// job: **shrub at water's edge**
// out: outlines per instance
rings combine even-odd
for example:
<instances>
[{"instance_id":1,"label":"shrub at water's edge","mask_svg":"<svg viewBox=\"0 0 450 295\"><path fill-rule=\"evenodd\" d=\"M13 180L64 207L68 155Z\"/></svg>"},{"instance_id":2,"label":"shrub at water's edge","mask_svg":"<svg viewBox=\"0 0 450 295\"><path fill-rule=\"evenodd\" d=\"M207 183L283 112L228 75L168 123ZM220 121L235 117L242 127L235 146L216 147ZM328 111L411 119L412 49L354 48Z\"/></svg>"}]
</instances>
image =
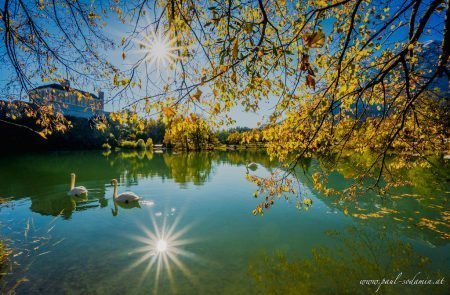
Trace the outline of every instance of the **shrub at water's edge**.
<instances>
[{"instance_id":1,"label":"shrub at water's edge","mask_svg":"<svg viewBox=\"0 0 450 295\"><path fill-rule=\"evenodd\" d=\"M148 150L152 150L153 148L153 142L151 138L148 138L146 142L142 139L140 139L136 141L128 140L124 140L119 142L119 148L125 149L129 149ZM111 148L109 144L105 143L103 146L104 148L109 149Z\"/></svg>"},{"instance_id":2,"label":"shrub at water's edge","mask_svg":"<svg viewBox=\"0 0 450 295\"><path fill-rule=\"evenodd\" d=\"M104 143L102 146L102 148L107 150L111 150L111 146L107 143Z\"/></svg>"},{"instance_id":3,"label":"shrub at water's edge","mask_svg":"<svg viewBox=\"0 0 450 295\"><path fill-rule=\"evenodd\" d=\"M128 149L135 149L137 146L136 142L132 141L125 140L121 142L120 141L119 145L121 148Z\"/></svg>"}]
</instances>

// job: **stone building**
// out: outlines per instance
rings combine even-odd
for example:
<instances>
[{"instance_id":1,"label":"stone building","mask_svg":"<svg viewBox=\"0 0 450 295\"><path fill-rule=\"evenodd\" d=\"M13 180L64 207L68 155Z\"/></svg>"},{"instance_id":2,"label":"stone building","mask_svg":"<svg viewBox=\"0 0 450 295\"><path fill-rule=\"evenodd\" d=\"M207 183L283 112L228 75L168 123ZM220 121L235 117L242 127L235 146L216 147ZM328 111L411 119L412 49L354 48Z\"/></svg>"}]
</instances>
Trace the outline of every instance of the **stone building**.
<instances>
[{"instance_id":1,"label":"stone building","mask_svg":"<svg viewBox=\"0 0 450 295\"><path fill-rule=\"evenodd\" d=\"M40 104L53 104L56 110L61 111L66 116L85 118L90 118L96 115L100 115L104 113L104 92L99 91L98 95L70 87L70 81L65 81L64 83L58 84L56 83L39 86L29 91L28 95L31 103Z\"/></svg>"}]
</instances>

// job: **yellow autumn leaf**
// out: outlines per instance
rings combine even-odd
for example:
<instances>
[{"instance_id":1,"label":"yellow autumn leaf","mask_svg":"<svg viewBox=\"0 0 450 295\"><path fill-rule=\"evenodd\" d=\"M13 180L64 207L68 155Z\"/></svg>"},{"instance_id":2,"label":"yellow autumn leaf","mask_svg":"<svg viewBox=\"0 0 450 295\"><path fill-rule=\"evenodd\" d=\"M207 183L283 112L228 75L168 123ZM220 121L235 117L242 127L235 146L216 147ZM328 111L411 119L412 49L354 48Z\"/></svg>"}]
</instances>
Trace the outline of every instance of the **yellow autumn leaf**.
<instances>
[{"instance_id":1,"label":"yellow autumn leaf","mask_svg":"<svg viewBox=\"0 0 450 295\"><path fill-rule=\"evenodd\" d=\"M220 107L219 103L216 102L214 105L213 109L214 113L219 113L220 109Z\"/></svg>"},{"instance_id":2,"label":"yellow autumn leaf","mask_svg":"<svg viewBox=\"0 0 450 295\"><path fill-rule=\"evenodd\" d=\"M202 94L202 92L198 87L196 91L192 96L193 101L195 99L196 101L200 101L200 98Z\"/></svg>"},{"instance_id":3,"label":"yellow autumn leaf","mask_svg":"<svg viewBox=\"0 0 450 295\"><path fill-rule=\"evenodd\" d=\"M319 48L323 47L325 40L325 36L323 32L321 31L316 31L316 32L309 34L308 34L304 36L304 40L307 46L311 48Z\"/></svg>"},{"instance_id":4,"label":"yellow autumn leaf","mask_svg":"<svg viewBox=\"0 0 450 295\"><path fill-rule=\"evenodd\" d=\"M172 107L164 107L163 110L164 115L168 117L171 117L175 115L176 114Z\"/></svg>"},{"instance_id":5,"label":"yellow autumn leaf","mask_svg":"<svg viewBox=\"0 0 450 295\"><path fill-rule=\"evenodd\" d=\"M233 43L232 51L232 55L233 59L236 59L238 55L238 39L236 38Z\"/></svg>"},{"instance_id":6,"label":"yellow autumn leaf","mask_svg":"<svg viewBox=\"0 0 450 295\"><path fill-rule=\"evenodd\" d=\"M232 71L234 72L232 73L231 78L232 82L236 83L237 81L237 77L236 72Z\"/></svg>"},{"instance_id":7,"label":"yellow autumn leaf","mask_svg":"<svg viewBox=\"0 0 450 295\"><path fill-rule=\"evenodd\" d=\"M41 131L42 132L37 132L39 136L40 135L42 138L46 139L47 139L47 138L45 133Z\"/></svg>"}]
</instances>

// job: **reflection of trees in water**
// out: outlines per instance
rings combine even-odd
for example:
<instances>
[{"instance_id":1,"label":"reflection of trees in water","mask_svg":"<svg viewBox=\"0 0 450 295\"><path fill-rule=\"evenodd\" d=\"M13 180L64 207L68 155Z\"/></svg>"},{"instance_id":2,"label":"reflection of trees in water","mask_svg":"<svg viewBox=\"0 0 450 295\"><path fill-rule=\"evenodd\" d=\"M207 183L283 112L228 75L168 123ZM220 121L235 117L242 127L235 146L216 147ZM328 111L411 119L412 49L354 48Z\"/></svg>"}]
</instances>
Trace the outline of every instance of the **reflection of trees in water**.
<instances>
[{"instance_id":1,"label":"reflection of trees in water","mask_svg":"<svg viewBox=\"0 0 450 295\"><path fill-rule=\"evenodd\" d=\"M275 168L279 166L278 161L271 161L266 152L259 150L254 151L243 150L239 151L233 151L225 152L221 153L221 158L222 162L228 163L236 165L245 165L247 161L254 162L263 166L271 172L271 168Z\"/></svg>"},{"instance_id":2,"label":"reflection of trees in water","mask_svg":"<svg viewBox=\"0 0 450 295\"><path fill-rule=\"evenodd\" d=\"M391 228L415 238L419 237L423 240L436 245L447 244L450 237L448 233L450 212L449 210L448 183L439 176L449 174L449 167L435 159L434 168L415 167L398 172L396 177L401 178L404 183L411 184L392 188L387 196L381 197L371 190L367 190L362 194L352 197L347 194L327 196L317 192L316 196L331 208L336 208L355 219L365 223L380 220L391 226ZM352 181L354 172L356 168L352 159L347 157L347 161L342 161L340 165L332 168L327 166L326 159L314 160L309 174L324 170L330 174L328 187L340 191ZM298 174L301 181L311 185L311 177ZM366 189L370 188L370 183L366 183ZM367 163L372 161L368 158Z\"/></svg>"},{"instance_id":3,"label":"reflection of trees in water","mask_svg":"<svg viewBox=\"0 0 450 295\"><path fill-rule=\"evenodd\" d=\"M1 159L3 169L0 170L0 181L1 195L18 199L29 197L31 201L31 211L46 215L56 216L60 215L65 219L70 218L75 210L80 211L107 206L107 201L104 197L105 193L104 185L93 187L87 181L93 179L97 182L102 182L112 177L115 173L99 152L59 152L58 153L10 155ZM70 184L70 175L73 171L77 173L77 182L86 185L90 191L87 200L67 196Z\"/></svg>"},{"instance_id":4,"label":"reflection of trees in water","mask_svg":"<svg viewBox=\"0 0 450 295\"><path fill-rule=\"evenodd\" d=\"M2 158L2 165L5 169L0 170L0 184L2 196L11 196L15 199L29 197L31 201L31 210L40 214L56 216L60 214L66 219L71 217L73 211L79 211L108 206L107 195L105 199L106 184L109 184L111 179L127 174L131 177L123 177L128 181L137 183L137 174L128 173L127 171L153 171L153 167L140 169L140 165L151 163L158 168L154 175L164 175L164 171L169 175L162 159L158 162L149 161L153 158L153 153L137 152L113 153L106 157L97 151L91 152L68 152L20 155ZM69 176L72 171L77 173L77 182L86 186L89 190L89 195L87 200L69 198L66 193L69 187Z\"/></svg>"},{"instance_id":5,"label":"reflection of trees in water","mask_svg":"<svg viewBox=\"0 0 450 295\"><path fill-rule=\"evenodd\" d=\"M272 254L263 253L257 256L250 262L248 270L250 276L255 282L256 293L261 294L369 294L376 292L377 286L362 286L359 280L380 279L385 278L394 280L401 271L403 279L411 279L420 271L419 279L440 279L449 274L433 272L430 267L431 261L413 250L412 246L386 233L386 228L350 227L345 233L329 232L336 242L332 247L321 247L312 249L311 258L295 259L289 259L284 252L276 252ZM431 294L446 294L448 283L444 285L414 285L382 286L378 294L420 294L424 292Z\"/></svg>"},{"instance_id":6,"label":"reflection of trees in water","mask_svg":"<svg viewBox=\"0 0 450 295\"><path fill-rule=\"evenodd\" d=\"M348 189L343 197L347 197L352 196L354 192L366 193L368 189L382 196L388 197L397 194L399 190L403 191L407 190L411 193L427 197L437 194L442 194L448 191L448 176L450 172L450 166L440 157L429 157L429 167L418 165L405 165L402 158L392 155L385 159L386 170L390 167L394 167L385 178L380 180L380 185L384 186L387 179L388 185L381 190L377 184L378 173L373 174L367 172L376 160L377 155L373 153L368 152L363 154L356 154L343 157L336 163L334 156L320 157L315 161L315 166L312 173L317 172L324 173L335 178L330 180L327 188L334 189L337 195L342 194L343 189L355 185L355 190ZM340 181L335 181L337 177Z\"/></svg>"},{"instance_id":7,"label":"reflection of trees in water","mask_svg":"<svg viewBox=\"0 0 450 295\"><path fill-rule=\"evenodd\" d=\"M131 150L129 151L123 151L115 153L115 152L108 154L107 157L109 164L114 170L118 171L118 175L116 177L121 177L121 181L124 181L128 184L138 184L138 177L150 177L150 178L158 176L164 179L169 178L169 174L160 155L154 155L151 151L141 150Z\"/></svg>"},{"instance_id":8,"label":"reflection of trees in water","mask_svg":"<svg viewBox=\"0 0 450 295\"><path fill-rule=\"evenodd\" d=\"M412 192L425 196L429 196L439 192L446 192L448 189L448 176L450 173L450 166L440 157L428 157L430 167L418 166L407 166L401 169L394 169L389 176L389 181L394 181L393 185L388 187L390 190L385 191L387 195L395 194L398 187L406 187ZM377 154L369 153L357 154L343 158L336 164L334 159L330 159L325 157L317 159L319 166L317 170L323 171L326 173L336 173L343 177L346 183L345 185L349 185L353 182L362 180L354 178L358 175L364 175L364 173L373 163L376 159ZM377 174L373 175L367 174L363 184L368 187L376 182ZM388 167L397 165L397 157L392 156L386 159L386 166ZM343 183L337 188L341 188Z\"/></svg>"},{"instance_id":9,"label":"reflection of trees in water","mask_svg":"<svg viewBox=\"0 0 450 295\"><path fill-rule=\"evenodd\" d=\"M182 153L172 154L166 153L163 155L165 163L170 170L172 179L178 183L183 184L191 182L195 185L202 185L206 181L207 181L212 171L213 165L213 161L218 159L219 157L218 153L206 152L192 152L188 153Z\"/></svg>"},{"instance_id":10,"label":"reflection of trees in water","mask_svg":"<svg viewBox=\"0 0 450 295\"><path fill-rule=\"evenodd\" d=\"M111 169L104 157L98 152L73 152L65 152L38 154L20 154L7 156L0 158L2 165L2 169L0 169L0 186L2 195L10 195L14 197L18 197L31 194L36 195L48 193L48 189L57 186L63 186L67 185L67 190L70 185L70 173L75 172L77 175L77 183L83 183L87 180L94 179L98 181L113 178L116 172Z\"/></svg>"},{"instance_id":11,"label":"reflection of trees in water","mask_svg":"<svg viewBox=\"0 0 450 295\"><path fill-rule=\"evenodd\" d=\"M274 166L274 163L269 161L264 152L257 152L244 151L224 153L215 152L181 153L174 154L169 152L162 154L155 154L148 151L133 151L112 152L103 154L96 152L72 152L20 155L2 158L2 170L0 170L0 179L1 197L11 197L15 199L29 197L31 201L31 210L44 215L61 216L66 219L70 218L74 211L108 206L108 201L105 195L106 188L105 184L109 184L111 179L120 177L122 182L129 184L137 184L140 178L158 177L162 179L173 179L176 183L183 184L190 182L196 185L202 185L211 175L214 166L220 163L230 163L238 165L244 165L246 159L268 167ZM73 172L77 173L77 182L86 186L89 190L89 196L87 200L82 200L70 198L66 194L69 184L69 175Z\"/></svg>"},{"instance_id":12,"label":"reflection of trees in water","mask_svg":"<svg viewBox=\"0 0 450 295\"><path fill-rule=\"evenodd\" d=\"M121 171L121 178L128 183L138 183L138 178L147 177L159 177L163 179L173 179L175 182L183 184L189 182L199 185L203 184L207 179L212 171L213 159L218 157L218 154L206 152L196 153L180 153L174 154L170 153L154 154L148 151L131 151L127 152L112 153L108 157L110 165L116 169Z\"/></svg>"},{"instance_id":13,"label":"reflection of trees in water","mask_svg":"<svg viewBox=\"0 0 450 295\"><path fill-rule=\"evenodd\" d=\"M31 197L31 205L30 209L34 212L40 213L42 215L60 216L64 219L70 219L74 211L83 211L88 210L94 208L104 207L108 206L108 200L104 198L104 193L102 192L99 194L92 195L88 198L80 198L68 196L62 193L62 194L45 195L38 197Z\"/></svg>"},{"instance_id":14,"label":"reflection of trees in water","mask_svg":"<svg viewBox=\"0 0 450 295\"><path fill-rule=\"evenodd\" d=\"M148 151L124 151L126 152L112 153L107 155L110 165L116 170L121 171L122 180L130 184L137 183L139 177L160 177L163 179L173 179L176 183L183 184L191 182L195 185L201 185L207 181L217 164L224 163L244 166L246 161L255 162L269 169L277 166L277 162L271 161L263 151L247 151L225 152L180 152L176 153L166 152L162 154L153 154Z\"/></svg>"},{"instance_id":15,"label":"reflection of trees in water","mask_svg":"<svg viewBox=\"0 0 450 295\"><path fill-rule=\"evenodd\" d=\"M108 206L108 195L105 199L106 184L112 179L122 177L122 181L132 184L137 184L140 178L157 177L163 179L171 179L180 184L191 182L197 185L201 185L210 178L215 166L222 164L230 165L242 165L243 170L246 161L254 162L270 170L278 166L277 161L271 161L264 151L243 151L187 153L174 153L155 154L145 151L135 151L113 152L104 157L100 152L68 152L9 156L1 158L2 168L0 172L0 197L18 199L28 197L31 201L31 210L40 214L56 216L61 213L64 218L70 218L74 211ZM415 185L395 188L387 198L381 198L370 192L353 199L330 197L317 193L317 196L331 208L337 208L359 222L367 224L380 219L397 232L401 232L410 237L418 238L436 245L448 244L449 212L448 184L436 175L449 175L449 168L434 158L435 167L431 168L416 167L403 171L402 179ZM352 180L352 172L356 168L351 157L337 167L328 167L325 160L301 159L300 164L304 169L299 169L298 176L303 184L311 186L311 174L324 169L329 172L334 171L329 179L329 186L338 189L347 182ZM78 174L77 183L87 186L90 191L88 200L72 200L66 194L69 187L69 176L72 171ZM367 164L373 160L368 155Z\"/></svg>"},{"instance_id":16,"label":"reflection of trees in water","mask_svg":"<svg viewBox=\"0 0 450 295\"><path fill-rule=\"evenodd\" d=\"M61 215L64 219L68 219L72 216L72 212L76 209L76 202L74 198L68 196L60 195L52 196L43 197L32 199L32 201L30 209L34 212L40 213L42 215L50 215L54 216Z\"/></svg>"}]
</instances>

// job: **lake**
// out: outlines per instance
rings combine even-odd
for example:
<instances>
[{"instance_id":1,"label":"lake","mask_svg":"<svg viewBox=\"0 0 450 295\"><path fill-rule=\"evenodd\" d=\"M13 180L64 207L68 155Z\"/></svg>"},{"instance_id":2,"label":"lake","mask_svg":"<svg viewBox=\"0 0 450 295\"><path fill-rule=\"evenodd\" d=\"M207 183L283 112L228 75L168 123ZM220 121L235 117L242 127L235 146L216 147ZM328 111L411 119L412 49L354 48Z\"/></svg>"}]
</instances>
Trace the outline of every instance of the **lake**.
<instances>
[{"instance_id":1,"label":"lake","mask_svg":"<svg viewBox=\"0 0 450 295\"><path fill-rule=\"evenodd\" d=\"M305 171L298 171L302 195L312 199L312 207L298 206L301 199L291 196L279 199L263 216L253 216L252 211L261 200L253 197L256 186L246 179L245 161L257 162L258 169L249 173L264 176L268 175L278 167L264 152L147 153L143 152L111 153L91 151L11 155L0 157L0 236L13 250L14 264L3 272L0 284L4 291L19 282L15 289L18 294L300 294L373 294L379 286L366 284L360 280L393 279L445 279L443 284L423 285L401 284L380 286L379 294L448 294L450 277L449 200L448 180L436 180L433 169L410 171L405 176L415 180L413 186L396 189L394 196L382 199L368 193L354 201L338 200L316 192L309 181L310 175L321 163L317 160L304 160ZM119 181L118 192L133 191L142 198L137 206L119 206L113 202L113 188L110 181L115 178ZM74 198L67 195L72 171L77 174L76 184L89 188L88 198ZM338 187L349 179L349 167L330 176L330 184Z\"/></svg>"}]
</instances>

